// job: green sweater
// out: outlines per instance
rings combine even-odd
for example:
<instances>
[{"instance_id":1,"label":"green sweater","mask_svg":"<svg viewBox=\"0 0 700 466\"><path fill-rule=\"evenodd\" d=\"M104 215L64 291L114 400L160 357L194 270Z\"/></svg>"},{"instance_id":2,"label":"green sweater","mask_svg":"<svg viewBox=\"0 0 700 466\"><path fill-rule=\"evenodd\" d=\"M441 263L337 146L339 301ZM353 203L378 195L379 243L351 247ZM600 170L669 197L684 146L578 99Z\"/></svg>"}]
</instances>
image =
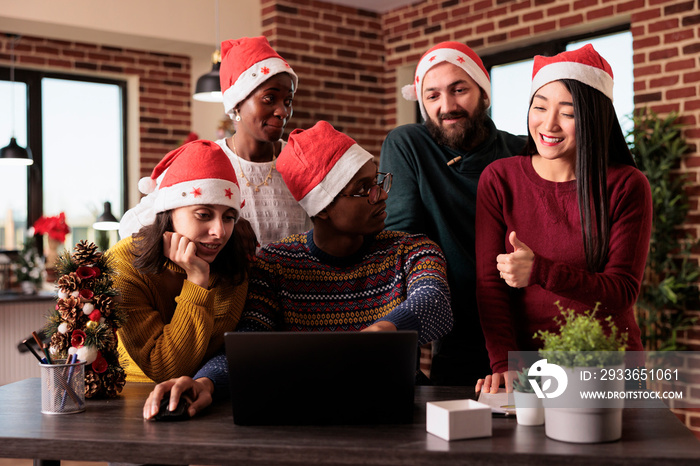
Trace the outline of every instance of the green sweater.
<instances>
[{"instance_id":1,"label":"green sweater","mask_svg":"<svg viewBox=\"0 0 700 466\"><path fill-rule=\"evenodd\" d=\"M452 299L452 308L455 321L453 331L437 345L437 353L433 361L431 377L436 383L462 385L475 383L477 378L487 375L490 370L476 305L475 290L475 220L477 184L484 168L495 160L517 154L524 148L525 139L496 129L494 123L489 119L490 134L487 140L474 150L464 153L436 144L423 124L413 124L400 126L389 133L382 147L380 161L380 171L393 173L394 179L386 210L388 215L385 229L425 234L441 246L447 260L447 273ZM450 166L446 163L458 156L463 158Z\"/></svg>"}]
</instances>

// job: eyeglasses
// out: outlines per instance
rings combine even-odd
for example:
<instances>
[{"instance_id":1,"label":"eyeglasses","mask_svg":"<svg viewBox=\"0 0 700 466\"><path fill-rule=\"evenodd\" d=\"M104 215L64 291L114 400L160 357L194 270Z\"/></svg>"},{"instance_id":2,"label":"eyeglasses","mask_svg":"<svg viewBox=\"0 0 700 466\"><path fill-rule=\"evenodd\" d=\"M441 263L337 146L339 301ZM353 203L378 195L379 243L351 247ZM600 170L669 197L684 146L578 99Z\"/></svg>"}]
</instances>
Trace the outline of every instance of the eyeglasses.
<instances>
[{"instance_id":1,"label":"eyeglasses","mask_svg":"<svg viewBox=\"0 0 700 466\"><path fill-rule=\"evenodd\" d=\"M344 197L353 197L357 198L362 197L368 197L368 204L376 204L381 196L381 190L383 190L387 193L390 191L393 175L389 173L378 172L374 184L369 187L365 192L358 194L345 194L341 193L337 196Z\"/></svg>"}]
</instances>

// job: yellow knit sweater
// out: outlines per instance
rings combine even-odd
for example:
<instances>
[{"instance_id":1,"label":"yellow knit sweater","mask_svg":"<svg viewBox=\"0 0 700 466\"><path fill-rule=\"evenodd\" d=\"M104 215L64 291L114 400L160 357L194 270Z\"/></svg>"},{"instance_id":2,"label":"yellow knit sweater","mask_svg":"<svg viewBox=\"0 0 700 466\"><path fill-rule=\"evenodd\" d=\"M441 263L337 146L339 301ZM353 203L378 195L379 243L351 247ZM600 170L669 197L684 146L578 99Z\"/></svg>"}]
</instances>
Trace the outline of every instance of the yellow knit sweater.
<instances>
[{"instance_id":1,"label":"yellow knit sweater","mask_svg":"<svg viewBox=\"0 0 700 466\"><path fill-rule=\"evenodd\" d=\"M112 257L115 270L115 287L120 293L120 304L127 313L127 321L118 333L120 361L127 374L127 381L140 382L160 382L185 375L193 376L200 366L223 348L223 333L234 330L240 318L245 302L248 285L247 279L237 286L219 284L215 275L211 274L208 290L186 280L184 269L169 261L166 268L183 276L182 286L175 289L159 274L142 274L133 267L134 256L131 252L132 238L122 240L106 253Z\"/></svg>"}]
</instances>

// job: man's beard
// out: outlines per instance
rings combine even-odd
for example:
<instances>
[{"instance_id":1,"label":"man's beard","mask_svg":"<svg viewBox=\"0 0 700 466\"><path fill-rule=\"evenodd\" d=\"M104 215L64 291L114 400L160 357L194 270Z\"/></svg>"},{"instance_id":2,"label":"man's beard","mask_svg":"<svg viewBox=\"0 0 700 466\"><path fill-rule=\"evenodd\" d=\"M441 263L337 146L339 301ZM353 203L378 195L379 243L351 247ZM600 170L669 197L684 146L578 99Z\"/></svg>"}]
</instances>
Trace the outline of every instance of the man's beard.
<instances>
[{"instance_id":1,"label":"man's beard","mask_svg":"<svg viewBox=\"0 0 700 466\"><path fill-rule=\"evenodd\" d=\"M470 150L478 145L486 139L489 133L489 130L487 125L486 106L484 99L479 99L479 103L472 116L465 110L440 114L437 116L438 120L451 119L465 117L458 122L452 125L450 130L446 130L435 122L430 117L426 122L426 126L432 138L440 145L446 146L452 149L460 151Z\"/></svg>"}]
</instances>

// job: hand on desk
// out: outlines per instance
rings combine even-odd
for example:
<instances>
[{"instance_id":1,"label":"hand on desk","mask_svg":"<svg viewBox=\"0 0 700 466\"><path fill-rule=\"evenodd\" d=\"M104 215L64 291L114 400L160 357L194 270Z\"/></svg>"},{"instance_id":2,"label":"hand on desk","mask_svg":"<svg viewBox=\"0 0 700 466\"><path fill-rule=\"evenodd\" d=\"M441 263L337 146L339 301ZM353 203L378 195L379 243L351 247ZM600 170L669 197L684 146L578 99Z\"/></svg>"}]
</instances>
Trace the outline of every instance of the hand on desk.
<instances>
[{"instance_id":1,"label":"hand on desk","mask_svg":"<svg viewBox=\"0 0 700 466\"><path fill-rule=\"evenodd\" d=\"M201 378L194 381L191 377L183 376L183 377L172 379L157 385L149 395L143 407L143 415L144 419L149 420L153 419L159 411L159 406L162 398L170 391L170 411L175 410L181 396L186 395L190 398L191 402L187 412L190 417L201 411L212 403L212 395L214 390L214 386L211 380L207 378Z\"/></svg>"},{"instance_id":2,"label":"hand on desk","mask_svg":"<svg viewBox=\"0 0 700 466\"><path fill-rule=\"evenodd\" d=\"M478 379L475 389L477 394L481 391L493 393L497 393L501 382L505 382L505 388L507 393L513 392L513 381L516 375L516 371L507 371L500 373L497 372L491 375L487 375L484 379Z\"/></svg>"}]
</instances>

